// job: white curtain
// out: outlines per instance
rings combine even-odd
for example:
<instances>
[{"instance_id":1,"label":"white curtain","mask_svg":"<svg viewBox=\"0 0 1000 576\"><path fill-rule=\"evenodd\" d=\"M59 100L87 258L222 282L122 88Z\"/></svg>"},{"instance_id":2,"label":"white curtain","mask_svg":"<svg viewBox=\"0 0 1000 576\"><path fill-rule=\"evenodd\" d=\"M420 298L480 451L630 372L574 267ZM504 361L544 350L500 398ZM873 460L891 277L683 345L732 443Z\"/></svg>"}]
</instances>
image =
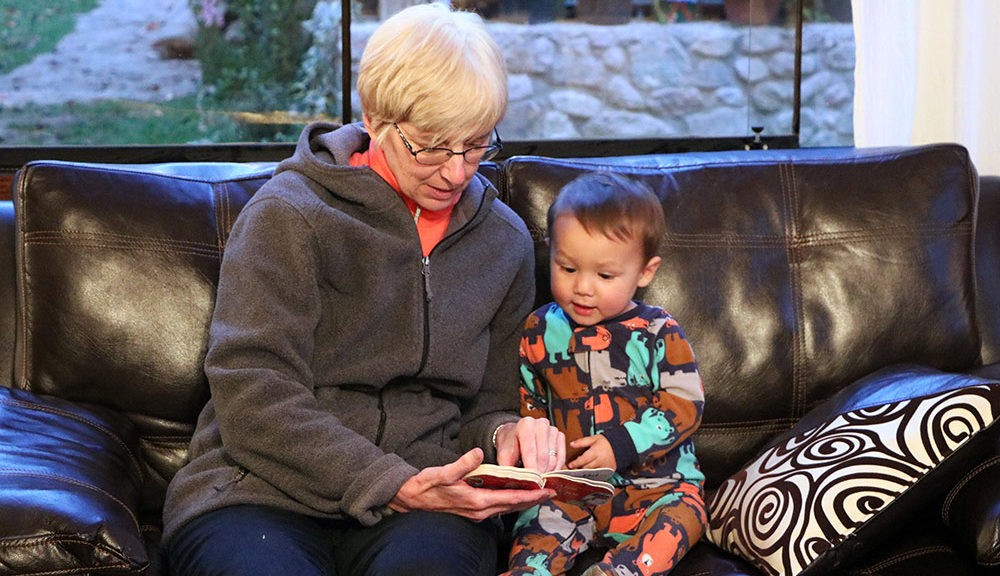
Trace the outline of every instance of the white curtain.
<instances>
[{"instance_id":1,"label":"white curtain","mask_svg":"<svg viewBox=\"0 0 1000 576\"><path fill-rule=\"evenodd\" d=\"M852 0L856 48L854 123L855 145L874 146L957 142L967 147L980 174L1000 175L1000 0Z\"/></svg>"}]
</instances>

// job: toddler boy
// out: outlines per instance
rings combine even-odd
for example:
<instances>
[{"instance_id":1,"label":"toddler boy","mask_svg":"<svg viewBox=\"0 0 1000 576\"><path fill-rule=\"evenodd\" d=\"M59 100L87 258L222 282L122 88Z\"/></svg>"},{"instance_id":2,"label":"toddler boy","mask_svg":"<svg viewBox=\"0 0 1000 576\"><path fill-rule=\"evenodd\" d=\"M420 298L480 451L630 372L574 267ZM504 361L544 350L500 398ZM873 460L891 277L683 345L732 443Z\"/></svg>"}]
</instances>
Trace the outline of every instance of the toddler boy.
<instances>
[{"instance_id":1,"label":"toddler boy","mask_svg":"<svg viewBox=\"0 0 1000 576\"><path fill-rule=\"evenodd\" d=\"M568 444L567 462L570 468L613 468L614 498L592 509L553 500L522 512L515 525L508 575L546 576L566 573L580 553L594 544L609 548L602 560L585 571L585 576L664 575L702 535L707 519L703 501L703 476L696 458L691 436L701 421L704 397L696 360L680 326L665 310L633 300L636 290L649 284L661 263L657 253L664 230L664 217L658 197L640 183L609 173L588 173L566 185L548 212L552 293L555 301L536 310L526 321L520 346L522 381L521 392L522 415L547 418L565 433Z\"/></svg>"}]
</instances>

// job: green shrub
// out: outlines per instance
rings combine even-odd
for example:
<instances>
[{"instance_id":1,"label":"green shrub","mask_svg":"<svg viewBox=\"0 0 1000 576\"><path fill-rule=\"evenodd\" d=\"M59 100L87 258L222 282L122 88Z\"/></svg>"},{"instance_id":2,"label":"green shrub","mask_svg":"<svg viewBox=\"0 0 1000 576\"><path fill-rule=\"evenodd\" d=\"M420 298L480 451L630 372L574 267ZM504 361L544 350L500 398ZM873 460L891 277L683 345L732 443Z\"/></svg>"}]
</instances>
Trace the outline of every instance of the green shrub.
<instances>
[{"instance_id":1,"label":"green shrub","mask_svg":"<svg viewBox=\"0 0 1000 576\"><path fill-rule=\"evenodd\" d=\"M295 80L301 60L312 38L302 25L311 15L318 0L189 0L199 24L196 53L202 67L202 76L207 98L231 110L255 111L288 110L293 102L290 88Z\"/></svg>"}]
</instances>

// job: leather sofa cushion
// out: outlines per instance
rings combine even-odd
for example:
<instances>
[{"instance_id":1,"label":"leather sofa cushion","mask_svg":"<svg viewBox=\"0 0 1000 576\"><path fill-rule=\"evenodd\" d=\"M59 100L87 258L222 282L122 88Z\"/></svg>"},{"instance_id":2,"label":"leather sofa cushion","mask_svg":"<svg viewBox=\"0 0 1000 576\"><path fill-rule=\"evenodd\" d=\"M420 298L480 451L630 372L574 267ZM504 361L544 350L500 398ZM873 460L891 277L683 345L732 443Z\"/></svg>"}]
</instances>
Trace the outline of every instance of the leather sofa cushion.
<instances>
[{"instance_id":1,"label":"leather sofa cushion","mask_svg":"<svg viewBox=\"0 0 1000 576\"><path fill-rule=\"evenodd\" d=\"M195 421L209 394L203 366L221 256L231 225L244 204L270 176L273 165L225 163L185 163L133 166L39 161L28 164L19 174L14 205L17 226L18 306L19 341L14 360L14 388L112 408L129 417L137 428L146 478L140 513L145 522L158 524L166 486L184 460Z\"/></svg>"},{"instance_id":2,"label":"leather sofa cushion","mask_svg":"<svg viewBox=\"0 0 1000 576\"><path fill-rule=\"evenodd\" d=\"M42 574L141 573L149 563L136 515L142 475L137 456L137 444L133 427L129 420L110 411L94 407L90 408L53 398L45 398L20 390L0 388L0 508L3 520L0 524L0 565L4 574Z\"/></svg>"},{"instance_id":3,"label":"leather sofa cushion","mask_svg":"<svg viewBox=\"0 0 1000 576\"><path fill-rule=\"evenodd\" d=\"M540 302L550 300L546 211L562 186L585 171L610 170L647 183L661 199L667 226L658 274L639 297L670 312L684 327L698 361L706 396L704 418L694 440L709 489L719 484L777 434L787 431L809 410L862 376L896 363L916 363L953 371L978 363L980 344L975 319L975 285L973 258L976 174L965 150L956 145L937 145L911 148L774 150L698 153L615 159L567 160L525 157L507 160L500 189L506 200L524 219L536 243L537 289Z\"/></svg>"},{"instance_id":4,"label":"leather sofa cushion","mask_svg":"<svg viewBox=\"0 0 1000 576\"><path fill-rule=\"evenodd\" d=\"M937 502L958 476L992 447L996 437L994 423L1000 416L1000 382L913 366L889 367L853 384L805 416L792 430L782 435L719 487L707 500L710 522L707 539L721 548L745 558L769 575L825 574L860 557L929 502Z\"/></svg>"},{"instance_id":5,"label":"leather sofa cushion","mask_svg":"<svg viewBox=\"0 0 1000 576\"><path fill-rule=\"evenodd\" d=\"M15 387L68 399L108 406L130 415L145 435L188 434L209 393L202 367L221 257L231 224L244 204L270 176L270 170L238 165L163 165L153 167L51 162L33 162L22 169L14 205L17 221L21 343L15 358Z\"/></svg>"}]
</instances>

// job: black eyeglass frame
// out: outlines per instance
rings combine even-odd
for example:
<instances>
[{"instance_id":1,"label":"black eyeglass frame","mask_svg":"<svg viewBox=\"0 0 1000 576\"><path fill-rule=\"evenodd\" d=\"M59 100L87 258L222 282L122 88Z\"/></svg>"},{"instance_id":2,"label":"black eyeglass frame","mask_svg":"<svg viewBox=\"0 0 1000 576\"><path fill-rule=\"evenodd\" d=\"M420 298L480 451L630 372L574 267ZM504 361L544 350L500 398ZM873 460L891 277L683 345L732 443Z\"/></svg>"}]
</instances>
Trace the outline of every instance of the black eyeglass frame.
<instances>
[{"instance_id":1,"label":"black eyeglass frame","mask_svg":"<svg viewBox=\"0 0 1000 576\"><path fill-rule=\"evenodd\" d=\"M397 123L393 122L393 126L407 149L414 158L417 163L426 166L437 166L447 163L454 155L461 155L465 163L474 164L468 161L467 153L483 150L482 156L474 163L477 164L488 161L497 156L503 150L502 141L496 127L494 127L493 134L495 138L495 142L488 145L472 147L462 151L455 151L448 148L440 147L431 147L414 150L412 146L402 132ZM442 161L429 163L421 161L419 155L423 152L447 152L448 154Z\"/></svg>"}]
</instances>

